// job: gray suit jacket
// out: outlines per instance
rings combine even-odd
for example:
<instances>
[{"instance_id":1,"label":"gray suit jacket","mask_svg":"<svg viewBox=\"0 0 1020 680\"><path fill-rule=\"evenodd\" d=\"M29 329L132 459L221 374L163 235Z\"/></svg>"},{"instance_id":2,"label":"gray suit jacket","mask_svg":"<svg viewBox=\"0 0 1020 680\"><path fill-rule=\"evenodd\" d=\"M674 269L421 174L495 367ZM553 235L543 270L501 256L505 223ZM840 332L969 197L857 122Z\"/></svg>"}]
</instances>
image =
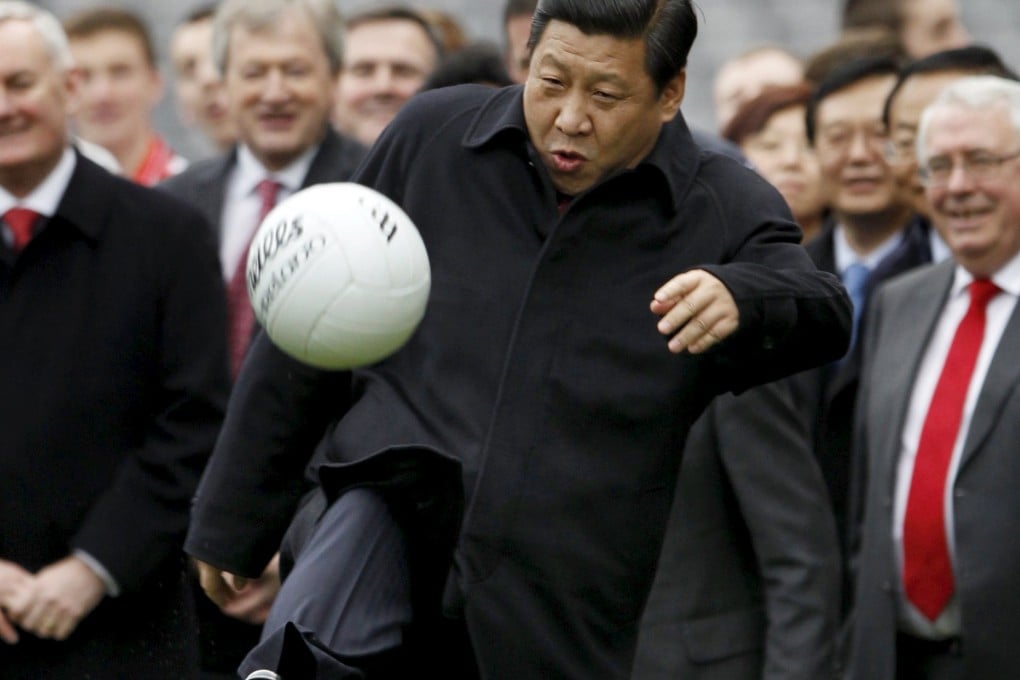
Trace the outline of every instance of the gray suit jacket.
<instances>
[{"instance_id":1,"label":"gray suit jacket","mask_svg":"<svg viewBox=\"0 0 1020 680\"><path fill-rule=\"evenodd\" d=\"M892 512L897 459L906 413L923 348L927 346L953 280L953 261L911 272L880 290L870 310L864 350L866 356L857 413L858 472L868 483L854 485L867 491L857 502L862 521L857 566L857 584L850 645L849 677L864 680L891 680L895 674L896 599L902 586L892 541ZM953 492L953 514L956 548L956 591L962 607L962 647L968 678L1015 678L1020 668L1020 646L1015 632L1020 626L1020 497L1020 360L1020 313L1014 312L1000 341L975 408Z\"/></svg>"},{"instance_id":2,"label":"gray suit jacket","mask_svg":"<svg viewBox=\"0 0 1020 680\"><path fill-rule=\"evenodd\" d=\"M639 680L735 680L786 679L816 680L834 675L834 644L839 613L840 558L835 526L821 474L812 452L806 418L796 409L786 381L758 387L739 396L719 396L690 431L659 567L642 623L633 677Z\"/></svg>"},{"instance_id":3,"label":"gray suit jacket","mask_svg":"<svg viewBox=\"0 0 1020 680\"><path fill-rule=\"evenodd\" d=\"M237 158L236 148L218 156L192 164L183 172L161 183L159 187L197 207L214 227L218 239L221 232L221 222L226 184ZM322 141L302 184L302 188L322 183L348 181L367 151L356 141L338 134L329 129Z\"/></svg>"}]
</instances>

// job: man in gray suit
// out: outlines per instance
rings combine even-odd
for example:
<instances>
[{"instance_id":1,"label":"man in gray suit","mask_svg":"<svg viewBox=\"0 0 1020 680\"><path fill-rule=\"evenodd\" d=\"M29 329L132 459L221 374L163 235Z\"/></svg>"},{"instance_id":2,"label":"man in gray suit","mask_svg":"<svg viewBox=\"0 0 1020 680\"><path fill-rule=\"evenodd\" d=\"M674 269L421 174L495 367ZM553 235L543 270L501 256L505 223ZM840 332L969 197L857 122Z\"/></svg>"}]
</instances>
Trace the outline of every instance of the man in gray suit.
<instances>
[{"instance_id":1,"label":"man in gray suit","mask_svg":"<svg viewBox=\"0 0 1020 680\"><path fill-rule=\"evenodd\" d=\"M1020 521L1020 389L1020 315L1016 310L1020 278L1020 84L987 75L962 79L947 88L922 116L918 138L918 160L936 226L952 252L952 260L908 274L881 289L869 314L864 351L865 365L857 417L857 486L866 490L857 514L862 514L848 676L859 680L999 678L1016 677L1020 656L1015 632L1020 624L1020 549L1015 538Z\"/></svg>"},{"instance_id":2,"label":"man in gray suit","mask_svg":"<svg viewBox=\"0 0 1020 680\"><path fill-rule=\"evenodd\" d=\"M832 676L835 660L834 646L840 606L840 555L836 529L821 472L814 457L807 419L797 408L786 380L756 388L737 396L718 396L696 423L688 436L658 570L643 617L632 679L637 680L816 680Z\"/></svg>"},{"instance_id":3,"label":"man in gray suit","mask_svg":"<svg viewBox=\"0 0 1020 680\"><path fill-rule=\"evenodd\" d=\"M244 283L245 253L260 220L274 203L301 189L314 184L348 180L365 152L361 145L334 132L329 125L335 81L340 65L342 25L334 4L328 0L228 0L220 5L214 18L213 38L214 60L223 78L229 113L239 132L238 145L220 156L193 165L160 187L198 207L217 231L224 282L228 290L231 369L236 376L255 329ZM275 559L260 580L250 582L223 607L230 616L256 625L263 622L279 587L278 567ZM206 640L226 658L212 664L232 674L240 658L257 639L257 630L247 635L231 632L225 635L241 643L236 653L222 654L223 640ZM211 613L205 619L218 625L212 636L228 626ZM218 570L205 568L204 579L220 578ZM199 609L212 606L203 596Z\"/></svg>"}]
</instances>

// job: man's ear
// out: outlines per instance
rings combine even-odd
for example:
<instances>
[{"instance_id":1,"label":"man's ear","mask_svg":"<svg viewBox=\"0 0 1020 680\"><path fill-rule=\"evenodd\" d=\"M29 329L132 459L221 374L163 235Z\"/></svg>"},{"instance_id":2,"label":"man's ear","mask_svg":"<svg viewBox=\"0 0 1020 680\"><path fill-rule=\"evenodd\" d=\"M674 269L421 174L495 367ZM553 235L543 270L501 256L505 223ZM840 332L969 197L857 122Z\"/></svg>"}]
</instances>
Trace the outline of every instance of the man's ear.
<instances>
[{"instance_id":1,"label":"man's ear","mask_svg":"<svg viewBox=\"0 0 1020 680\"><path fill-rule=\"evenodd\" d=\"M666 83L659 97L659 103L662 121L664 123L671 121L678 113L685 93L686 79L686 67Z\"/></svg>"},{"instance_id":2,"label":"man's ear","mask_svg":"<svg viewBox=\"0 0 1020 680\"><path fill-rule=\"evenodd\" d=\"M73 67L66 70L63 75L64 85L65 106L67 115L72 117L78 113L80 109L81 87L82 75L81 70L77 67Z\"/></svg>"}]
</instances>

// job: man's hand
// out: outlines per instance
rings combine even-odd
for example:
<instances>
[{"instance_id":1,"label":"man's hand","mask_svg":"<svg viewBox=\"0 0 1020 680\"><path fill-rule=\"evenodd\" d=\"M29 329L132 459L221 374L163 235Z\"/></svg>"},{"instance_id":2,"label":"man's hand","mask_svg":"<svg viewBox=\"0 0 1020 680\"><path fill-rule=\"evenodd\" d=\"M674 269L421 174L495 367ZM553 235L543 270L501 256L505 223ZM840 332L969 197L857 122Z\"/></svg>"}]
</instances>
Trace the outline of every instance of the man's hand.
<instances>
[{"instance_id":1,"label":"man's hand","mask_svg":"<svg viewBox=\"0 0 1020 680\"><path fill-rule=\"evenodd\" d=\"M739 327L739 311L731 294L719 279L703 270L692 270L676 276L655 292L650 308L652 312L662 317L656 326L661 334L671 337L668 343L669 351L679 353L686 349L692 354L702 353L732 334Z\"/></svg>"},{"instance_id":2,"label":"man's hand","mask_svg":"<svg viewBox=\"0 0 1020 680\"><path fill-rule=\"evenodd\" d=\"M203 590L210 599L221 608L234 597L238 589L242 587L247 579L230 574L199 560L194 560L198 571L200 584Z\"/></svg>"},{"instance_id":3,"label":"man's hand","mask_svg":"<svg viewBox=\"0 0 1020 680\"><path fill-rule=\"evenodd\" d=\"M265 622L272 604L280 589L279 560L279 554L277 553L258 579L248 581L240 588L228 602L221 606L223 612L232 617L253 624L261 624Z\"/></svg>"},{"instance_id":4,"label":"man's hand","mask_svg":"<svg viewBox=\"0 0 1020 680\"><path fill-rule=\"evenodd\" d=\"M64 640L73 632L83 618L95 608L105 595L105 587L101 579L85 563L75 556L69 556L42 569L33 578L22 582L19 588L4 603L9 619L23 629L41 638Z\"/></svg>"},{"instance_id":5,"label":"man's hand","mask_svg":"<svg viewBox=\"0 0 1020 680\"><path fill-rule=\"evenodd\" d=\"M0 559L0 640L11 645L16 644L19 640L17 630L6 613L11 597L27 587L33 578L31 573L15 563Z\"/></svg>"}]
</instances>

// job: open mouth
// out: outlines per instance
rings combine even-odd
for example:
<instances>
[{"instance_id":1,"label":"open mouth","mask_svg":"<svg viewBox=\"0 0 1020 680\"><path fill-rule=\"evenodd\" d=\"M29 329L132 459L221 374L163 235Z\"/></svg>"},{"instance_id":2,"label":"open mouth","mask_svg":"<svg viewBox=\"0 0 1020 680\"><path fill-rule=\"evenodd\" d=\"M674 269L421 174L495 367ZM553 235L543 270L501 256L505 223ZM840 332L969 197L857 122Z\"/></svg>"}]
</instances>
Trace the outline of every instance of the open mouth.
<instances>
[{"instance_id":1,"label":"open mouth","mask_svg":"<svg viewBox=\"0 0 1020 680\"><path fill-rule=\"evenodd\" d=\"M273 130L287 129L292 125L296 118L295 114L287 113L264 113L259 115L258 119L261 125L265 128Z\"/></svg>"},{"instance_id":2,"label":"open mouth","mask_svg":"<svg viewBox=\"0 0 1020 680\"><path fill-rule=\"evenodd\" d=\"M578 153L570 151L554 151L552 154L553 162L556 169L561 172L571 172L575 171L583 165L586 160L584 156Z\"/></svg>"}]
</instances>

